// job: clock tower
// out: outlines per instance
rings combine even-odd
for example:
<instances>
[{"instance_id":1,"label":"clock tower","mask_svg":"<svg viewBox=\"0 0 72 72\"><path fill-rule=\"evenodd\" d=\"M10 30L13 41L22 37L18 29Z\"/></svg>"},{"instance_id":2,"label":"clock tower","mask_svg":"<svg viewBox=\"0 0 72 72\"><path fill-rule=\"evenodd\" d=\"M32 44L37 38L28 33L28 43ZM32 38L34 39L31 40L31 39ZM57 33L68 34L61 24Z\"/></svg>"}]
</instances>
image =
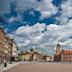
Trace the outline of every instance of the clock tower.
<instances>
[{"instance_id":1,"label":"clock tower","mask_svg":"<svg viewBox=\"0 0 72 72\"><path fill-rule=\"evenodd\" d=\"M60 55L61 53L61 45L59 43L59 41L56 47L56 55Z\"/></svg>"}]
</instances>

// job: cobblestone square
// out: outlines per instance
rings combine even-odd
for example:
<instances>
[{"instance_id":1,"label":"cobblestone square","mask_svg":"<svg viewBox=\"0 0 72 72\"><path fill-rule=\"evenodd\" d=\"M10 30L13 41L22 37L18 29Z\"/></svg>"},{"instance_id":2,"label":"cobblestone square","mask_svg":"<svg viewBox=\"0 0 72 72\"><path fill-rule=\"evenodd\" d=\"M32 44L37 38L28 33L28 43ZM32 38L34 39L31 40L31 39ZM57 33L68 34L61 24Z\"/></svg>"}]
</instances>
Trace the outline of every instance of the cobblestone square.
<instances>
[{"instance_id":1,"label":"cobblestone square","mask_svg":"<svg viewBox=\"0 0 72 72\"><path fill-rule=\"evenodd\" d=\"M72 64L68 63L20 63L20 64L8 70L4 71L5 72L72 72Z\"/></svg>"}]
</instances>

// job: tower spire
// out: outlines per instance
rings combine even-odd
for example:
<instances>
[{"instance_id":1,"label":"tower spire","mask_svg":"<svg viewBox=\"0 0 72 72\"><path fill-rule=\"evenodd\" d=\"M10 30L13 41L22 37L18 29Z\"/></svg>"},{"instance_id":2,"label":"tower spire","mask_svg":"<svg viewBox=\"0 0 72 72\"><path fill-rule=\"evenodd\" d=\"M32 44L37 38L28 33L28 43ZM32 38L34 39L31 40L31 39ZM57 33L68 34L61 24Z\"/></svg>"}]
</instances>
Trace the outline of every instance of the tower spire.
<instances>
[{"instance_id":1,"label":"tower spire","mask_svg":"<svg viewBox=\"0 0 72 72\"><path fill-rule=\"evenodd\" d=\"M61 53L61 46L59 42L59 39L56 47L56 55L60 55Z\"/></svg>"},{"instance_id":2,"label":"tower spire","mask_svg":"<svg viewBox=\"0 0 72 72\"><path fill-rule=\"evenodd\" d=\"M60 47L60 44L58 39L57 47Z\"/></svg>"},{"instance_id":3,"label":"tower spire","mask_svg":"<svg viewBox=\"0 0 72 72\"><path fill-rule=\"evenodd\" d=\"M58 40L58 45L59 43L59 38Z\"/></svg>"}]
</instances>

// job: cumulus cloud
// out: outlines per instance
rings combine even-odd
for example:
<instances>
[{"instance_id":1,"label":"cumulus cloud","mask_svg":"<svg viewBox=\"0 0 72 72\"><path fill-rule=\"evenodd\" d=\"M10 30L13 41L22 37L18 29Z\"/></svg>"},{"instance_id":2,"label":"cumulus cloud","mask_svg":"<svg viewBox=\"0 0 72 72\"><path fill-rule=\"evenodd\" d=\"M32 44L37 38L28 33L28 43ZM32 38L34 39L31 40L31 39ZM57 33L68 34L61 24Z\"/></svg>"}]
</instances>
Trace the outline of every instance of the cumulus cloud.
<instances>
[{"instance_id":1,"label":"cumulus cloud","mask_svg":"<svg viewBox=\"0 0 72 72\"><path fill-rule=\"evenodd\" d=\"M34 0L18 0L18 2L17 0L18 4L17 7L18 5L18 10L22 11L25 10L33 8L34 9L40 11L41 15L40 19L42 19L48 17L57 13L58 12L58 8L54 5L53 5L52 1L54 0L40 0L42 1Z\"/></svg>"},{"instance_id":2,"label":"cumulus cloud","mask_svg":"<svg viewBox=\"0 0 72 72\"><path fill-rule=\"evenodd\" d=\"M64 1L61 6L62 8L62 13L63 15L68 17L72 17L72 1L70 0L66 0L68 1Z\"/></svg>"},{"instance_id":3,"label":"cumulus cloud","mask_svg":"<svg viewBox=\"0 0 72 72\"><path fill-rule=\"evenodd\" d=\"M48 53L53 54L54 52L54 50L59 39L61 46L62 44L62 48L65 49L71 49L72 45L71 46L72 40L72 39L68 37L72 36L72 31L71 33L72 29L72 23L71 25L72 21L72 20L70 21L69 22L67 25L59 25L53 24L47 25L43 23L42 24L38 23L32 26L27 26L29 25L25 26L22 26L18 28L15 34L15 39L20 48L22 48L27 49L25 48L29 49L31 47L32 49L32 47L36 49L37 50L38 50L43 53L47 53L48 55Z\"/></svg>"},{"instance_id":4,"label":"cumulus cloud","mask_svg":"<svg viewBox=\"0 0 72 72\"><path fill-rule=\"evenodd\" d=\"M62 48L65 49L72 49L72 18L71 20L72 16L72 0L63 0L61 6L61 11L59 12L62 14L58 17L56 17L57 19L60 23L59 25L55 24L51 24L47 25L44 23L36 23L35 25L31 26L28 25L19 27L16 31L14 35L15 40L20 49L27 50L31 48L35 48L35 49L40 51L40 52L53 54L57 43L59 39L61 46L62 44ZM48 17L57 13L58 12L58 8L54 5L52 3L53 0L40 0L42 1L34 0L17 0L17 7L18 11L22 11L30 9L32 9L32 8L36 10L40 11L41 14L40 19L42 20L44 18ZM9 20L10 23L17 21L19 21L21 19L19 15L19 18L11 17ZM29 13L32 15L34 15L34 13L32 12Z\"/></svg>"},{"instance_id":5,"label":"cumulus cloud","mask_svg":"<svg viewBox=\"0 0 72 72\"><path fill-rule=\"evenodd\" d=\"M33 9L39 11L41 14L40 18L41 20L45 18L50 17L52 15L56 14L58 12L58 8L51 2L54 0L40 0L42 1L34 0L17 0L15 1L17 5L17 10L18 12L22 12L22 13L27 10L30 9L28 10ZM0 3L3 3L1 5L3 6L0 6L0 13L2 10L3 13L7 13L8 12L9 14L10 10L10 3L14 1L15 0L6 0L6 2L2 1L0 1ZM9 19L9 23L10 22L18 21L19 19L11 17L13 18ZM32 11L31 13L33 15L34 15Z\"/></svg>"},{"instance_id":6,"label":"cumulus cloud","mask_svg":"<svg viewBox=\"0 0 72 72\"><path fill-rule=\"evenodd\" d=\"M13 22L18 21L18 18L16 17L12 17L7 21L10 23L15 23Z\"/></svg>"},{"instance_id":7,"label":"cumulus cloud","mask_svg":"<svg viewBox=\"0 0 72 72\"><path fill-rule=\"evenodd\" d=\"M61 5L61 17L60 15L59 20L61 25L66 24L67 24L67 23L69 20L69 18L72 18L72 1L70 0L63 0L63 1Z\"/></svg>"}]
</instances>

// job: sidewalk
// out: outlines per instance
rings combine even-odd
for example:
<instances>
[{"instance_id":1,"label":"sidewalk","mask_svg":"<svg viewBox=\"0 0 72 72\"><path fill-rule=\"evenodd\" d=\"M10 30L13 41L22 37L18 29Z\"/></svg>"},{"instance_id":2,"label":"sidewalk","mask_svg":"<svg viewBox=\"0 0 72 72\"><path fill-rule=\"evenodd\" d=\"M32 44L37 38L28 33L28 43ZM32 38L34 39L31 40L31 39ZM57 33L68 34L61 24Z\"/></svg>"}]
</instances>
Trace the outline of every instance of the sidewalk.
<instances>
[{"instance_id":1,"label":"sidewalk","mask_svg":"<svg viewBox=\"0 0 72 72\"><path fill-rule=\"evenodd\" d=\"M2 72L11 68L19 64L19 62L13 62L12 64L8 63L7 62L7 67L4 67L4 64L1 64L0 67L0 72Z\"/></svg>"}]
</instances>

